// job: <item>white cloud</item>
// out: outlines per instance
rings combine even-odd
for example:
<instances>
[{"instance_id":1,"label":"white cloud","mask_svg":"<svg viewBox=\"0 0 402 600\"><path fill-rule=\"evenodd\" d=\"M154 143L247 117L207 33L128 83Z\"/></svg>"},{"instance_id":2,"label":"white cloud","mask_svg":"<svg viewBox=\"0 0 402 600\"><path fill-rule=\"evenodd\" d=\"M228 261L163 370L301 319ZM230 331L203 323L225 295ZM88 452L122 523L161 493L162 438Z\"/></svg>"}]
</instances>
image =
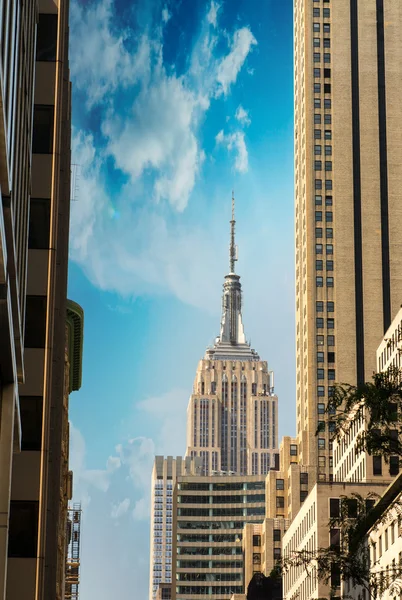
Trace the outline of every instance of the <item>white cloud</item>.
<instances>
[{"instance_id":1,"label":"white cloud","mask_svg":"<svg viewBox=\"0 0 402 600\"><path fill-rule=\"evenodd\" d=\"M218 67L216 79L219 85L217 92L217 95L223 94L227 95L230 89L230 87L237 79L237 77L247 57L253 46L257 44L256 40L250 29L247 27L243 27L243 28L236 30L233 37L230 53L222 60Z\"/></svg>"},{"instance_id":2,"label":"white cloud","mask_svg":"<svg viewBox=\"0 0 402 600\"><path fill-rule=\"evenodd\" d=\"M163 23L167 23L170 20L171 16L171 15L166 5L162 10L162 21Z\"/></svg>"},{"instance_id":3,"label":"white cloud","mask_svg":"<svg viewBox=\"0 0 402 600\"><path fill-rule=\"evenodd\" d=\"M213 0L211 0L211 3L210 8L207 15L207 22L215 28L217 27L217 21L218 13L221 7L221 5L217 2Z\"/></svg>"},{"instance_id":4,"label":"white cloud","mask_svg":"<svg viewBox=\"0 0 402 600\"><path fill-rule=\"evenodd\" d=\"M111 517L112 519L117 520L119 519L127 513L129 509L130 505L130 500L129 498L125 498L124 500L119 503L112 506Z\"/></svg>"},{"instance_id":5,"label":"white cloud","mask_svg":"<svg viewBox=\"0 0 402 600\"><path fill-rule=\"evenodd\" d=\"M155 174L154 192L157 200L166 199L180 212L185 208L201 163L201 153L194 130L194 124L197 118L198 99L194 92L187 89L184 79L173 75L169 77L161 66L156 69L149 85L143 89L134 101L132 112L122 125L118 118L112 117L103 124L103 131L108 139L107 151L114 159L117 167L131 176L132 181L138 180L146 171L152 170Z\"/></svg>"},{"instance_id":6,"label":"white cloud","mask_svg":"<svg viewBox=\"0 0 402 600\"><path fill-rule=\"evenodd\" d=\"M249 29L243 28L234 32L230 47L220 58L216 57L220 32L207 26L219 9L217 2L212 2L202 25L199 39L194 47L187 71L179 76L173 67L164 67L161 27L157 26L135 37L130 30L119 32L113 21L114 7L112 0L100 0L99 5L73 3L71 45L71 62L73 82L76 89L88 90L87 107L103 102L99 115L101 131L94 134L73 130L73 163L79 165L80 177L76 198L71 207L71 223L70 258L81 265L89 280L99 288L128 296L156 293L170 293L187 303L205 307L210 291L205 288L200 295L198 282L211 276L211 266L214 262L214 236L219 234L211 224L206 231L202 226L177 217L186 209L206 156L200 142L199 129L213 98L228 93L231 85L235 82L249 51L256 42ZM247 169L247 151L241 135L226 142L236 153L235 168L242 173ZM114 167L126 175L126 183L116 188L112 182ZM89 55L84 53L82 39L86 40Z\"/></svg>"},{"instance_id":7,"label":"white cloud","mask_svg":"<svg viewBox=\"0 0 402 600\"><path fill-rule=\"evenodd\" d=\"M120 86L125 87L133 85L146 76L149 70L150 53L151 49L149 40L146 35L140 36L135 40L135 51L130 53L127 48L127 42L134 43L128 30L120 31L117 35L112 26L112 20L114 8L114 0L102 0L86 6L77 2L71 3L70 24L72 32L72 42L70 46L70 65L74 80L74 87L84 92L88 107L92 107L105 99Z\"/></svg>"},{"instance_id":8,"label":"white cloud","mask_svg":"<svg viewBox=\"0 0 402 600\"><path fill-rule=\"evenodd\" d=\"M248 170L248 153L245 141L244 132L238 131L225 135L222 129L215 138L217 143L225 146L230 152L234 152L235 156L234 166L234 170L240 173L246 173Z\"/></svg>"},{"instance_id":9,"label":"white cloud","mask_svg":"<svg viewBox=\"0 0 402 600\"><path fill-rule=\"evenodd\" d=\"M150 516L150 498L144 497L136 501L134 508L132 512L133 519L139 521L147 520Z\"/></svg>"},{"instance_id":10,"label":"white cloud","mask_svg":"<svg viewBox=\"0 0 402 600\"><path fill-rule=\"evenodd\" d=\"M251 124L251 118L250 120L248 111L243 108L242 105L239 105L236 111L235 116L235 117L242 125L247 126Z\"/></svg>"}]
</instances>

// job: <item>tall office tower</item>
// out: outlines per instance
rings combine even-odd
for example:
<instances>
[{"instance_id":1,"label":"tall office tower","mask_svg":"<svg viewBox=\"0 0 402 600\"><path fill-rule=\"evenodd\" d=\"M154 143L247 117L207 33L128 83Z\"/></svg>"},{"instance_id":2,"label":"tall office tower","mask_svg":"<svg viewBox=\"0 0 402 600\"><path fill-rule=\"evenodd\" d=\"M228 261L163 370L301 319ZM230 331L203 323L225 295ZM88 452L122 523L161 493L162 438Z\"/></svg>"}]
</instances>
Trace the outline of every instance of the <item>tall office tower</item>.
<instances>
[{"instance_id":1,"label":"tall office tower","mask_svg":"<svg viewBox=\"0 0 402 600\"><path fill-rule=\"evenodd\" d=\"M175 559L173 567L173 578L176 588L173 592L173 600L188 600L192 598L200 600L218 596L222 600L230 600L234 594L241 594L244 590L244 568L242 538L245 524L260 524L264 521L265 507L265 477L260 475L226 476L178 476L173 496L174 520L175 534L173 538L173 551Z\"/></svg>"},{"instance_id":2,"label":"tall office tower","mask_svg":"<svg viewBox=\"0 0 402 600\"><path fill-rule=\"evenodd\" d=\"M13 2L2 2L2 52L11 53L2 57L10 61L2 106L12 98L14 84L16 97L10 116L7 144L0 147L12 149L8 165L1 156L2 179L1 184L3 215L1 219L1 237L14 228L15 236L1 241L1 247L8 252L0 262L9 271L2 287L1 352L7 352L6 322L10 324L13 339L19 340L13 347L9 371L1 364L3 384L0 442L0 537L0 600L63 598L63 565L60 532L65 521L63 479L66 474L64 440L65 432L65 372L66 306L70 191L70 89L68 59L68 1L29 0L20 5ZM19 452L17 435L13 443L13 432L23 432ZM24 348L24 370L22 366L19 344ZM11 410L13 399L19 396L15 411ZM14 52L9 48L15 35ZM7 168L12 169L11 174L7 183Z\"/></svg>"},{"instance_id":3,"label":"tall office tower","mask_svg":"<svg viewBox=\"0 0 402 600\"><path fill-rule=\"evenodd\" d=\"M150 571L149 600L157 599L158 594L164 597L167 593L162 591L163 587L169 590L172 582L173 542L173 491L178 475L199 475L201 471L201 462L200 458L195 459L169 456L166 458L156 455L152 475L150 556Z\"/></svg>"},{"instance_id":4,"label":"tall office tower","mask_svg":"<svg viewBox=\"0 0 402 600\"><path fill-rule=\"evenodd\" d=\"M208 348L204 357L199 363L187 411L187 456L201 456L203 463L203 471L205 475L221 472L245 475L265 474L274 467L277 450L278 397L274 394L273 373L246 340L242 319L242 293L239 275L234 272L237 259L237 248L235 244L235 230L234 199L232 199L232 210L230 252L230 268L223 285L222 314L220 333L212 347Z\"/></svg>"},{"instance_id":5,"label":"tall office tower","mask_svg":"<svg viewBox=\"0 0 402 600\"><path fill-rule=\"evenodd\" d=\"M0 14L0 176L0 331L0 369L1 373L0 422L0 600L4 600L6 583L9 511L11 489L12 453L21 446L21 427L19 415L18 384L24 377L23 347L26 279L26 245L28 233L29 196L31 177L32 114L34 99L34 81L36 14L36 2L28 1L21 4L11 0L2 0Z\"/></svg>"},{"instance_id":6,"label":"tall office tower","mask_svg":"<svg viewBox=\"0 0 402 600\"><path fill-rule=\"evenodd\" d=\"M376 348L402 300L402 248L399 229L402 213L399 191L402 172L400 149L402 145L400 87L402 76L402 55L400 35L402 20L399 2L391 0L295 0L294 13L295 89L295 174L297 415L297 433L302 464L317 466L320 480L331 477L330 452L330 424L323 413L334 381L355 384L369 379L376 368Z\"/></svg>"}]
</instances>

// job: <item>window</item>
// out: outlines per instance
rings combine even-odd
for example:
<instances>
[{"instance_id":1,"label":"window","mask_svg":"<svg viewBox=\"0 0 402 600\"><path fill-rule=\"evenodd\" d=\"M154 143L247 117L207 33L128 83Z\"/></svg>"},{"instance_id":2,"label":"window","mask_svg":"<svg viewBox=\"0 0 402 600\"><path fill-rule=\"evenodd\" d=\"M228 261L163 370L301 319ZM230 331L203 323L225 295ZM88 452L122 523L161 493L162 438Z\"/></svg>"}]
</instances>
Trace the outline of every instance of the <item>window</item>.
<instances>
[{"instance_id":1,"label":"window","mask_svg":"<svg viewBox=\"0 0 402 600\"><path fill-rule=\"evenodd\" d=\"M316 339L317 346L323 346L324 344L324 336L322 335L318 335L317 334Z\"/></svg>"},{"instance_id":2,"label":"window","mask_svg":"<svg viewBox=\"0 0 402 600\"><path fill-rule=\"evenodd\" d=\"M315 234L316 238L322 238L323 234L323 229L320 227L316 227L315 230ZM321 252L322 254L322 251Z\"/></svg>"},{"instance_id":3,"label":"window","mask_svg":"<svg viewBox=\"0 0 402 600\"><path fill-rule=\"evenodd\" d=\"M334 278L332 277L327 277L327 282L326 280L327 287L334 287Z\"/></svg>"},{"instance_id":4,"label":"window","mask_svg":"<svg viewBox=\"0 0 402 600\"><path fill-rule=\"evenodd\" d=\"M328 352L327 357L328 363L335 363L335 353L333 352Z\"/></svg>"},{"instance_id":5,"label":"window","mask_svg":"<svg viewBox=\"0 0 402 600\"><path fill-rule=\"evenodd\" d=\"M331 99L327 98L325 98L324 101L324 108L327 109L331 109ZM328 115L326 116L331 116L329 115Z\"/></svg>"},{"instance_id":6,"label":"window","mask_svg":"<svg viewBox=\"0 0 402 600\"><path fill-rule=\"evenodd\" d=\"M397 456L391 456L389 462L389 472L391 476L394 476L398 474L399 472L399 457Z\"/></svg>"},{"instance_id":7,"label":"window","mask_svg":"<svg viewBox=\"0 0 402 600\"><path fill-rule=\"evenodd\" d=\"M382 457L380 456L373 456L373 475L382 475Z\"/></svg>"},{"instance_id":8,"label":"window","mask_svg":"<svg viewBox=\"0 0 402 600\"><path fill-rule=\"evenodd\" d=\"M314 93L316 94L320 94L321 92L321 84L319 83L314 83Z\"/></svg>"},{"instance_id":9,"label":"window","mask_svg":"<svg viewBox=\"0 0 402 600\"><path fill-rule=\"evenodd\" d=\"M326 270L329 271L333 271L333 261L331 260L327 260L326 265Z\"/></svg>"},{"instance_id":10,"label":"window","mask_svg":"<svg viewBox=\"0 0 402 600\"><path fill-rule=\"evenodd\" d=\"M323 363L324 361L324 352L317 352L317 363Z\"/></svg>"},{"instance_id":11,"label":"window","mask_svg":"<svg viewBox=\"0 0 402 600\"><path fill-rule=\"evenodd\" d=\"M29 230L29 236L28 247L31 249L47 249L49 246L50 222L50 200L48 199L30 198L30 205Z\"/></svg>"},{"instance_id":12,"label":"window","mask_svg":"<svg viewBox=\"0 0 402 600\"><path fill-rule=\"evenodd\" d=\"M320 179L315 179L315 189L317 190L321 190L322 188L322 180ZM321 139L321 132L320 130L316 130L319 131L320 136L319 136Z\"/></svg>"},{"instance_id":13,"label":"window","mask_svg":"<svg viewBox=\"0 0 402 600\"><path fill-rule=\"evenodd\" d=\"M316 327L319 328L319 329L324 327L324 319L322 318L316 318Z\"/></svg>"},{"instance_id":14,"label":"window","mask_svg":"<svg viewBox=\"0 0 402 600\"><path fill-rule=\"evenodd\" d=\"M323 28L324 33L330 33L330 24L325 24L324 23Z\"/></svg>"},{"instance_id":15,"label":"window","mask_svg":"<svg viewBox=\"0 0 402 600\"><path fill-rule=\"evenodd\" d=\"M324 93L326 94L330 94L331 92L331 84L327 83L324 83Z\"/></svg>"},{"instance_id":16,"label":"window","mask_svg":"<svg viewBox=\"0 0 402 600\"><path fill-rule=\"evenodd\" d=\"M326 196L325 199L325 205L328 206L332 206L333 202L333 197L331 196Z\"/></svg>"},{"instance_id":17,"label":"window","mask_svg":"<svg viewBox=\"0 0 402 600\"><path fill-rule=\"evenodd\" d=\"M317 276L316 279L316 287L323 287L323 277L321 276Z\"/></svg>"},{"instance_id":18,"label":"window","mask_svg":"<svg viewBox=\"0 0 402 600\"><path fill-rule=\"evenodd\" d=\"M332 146L330 145L325 145L325 155L327 156L331 156L332 154ZM332 197L330 197L331 199L331 205L332 203Z\"/></svg>"},{"instance_id":19,"label":"window","mask_svg":"<svg viewBox=\"0 0 402 600\"><path fill-rule=\"evenodd\" d=\"M32 141L32 153L49 154L53 152L53 134L54 112L54 107L50 105L35 105L34 108L33 136Z\"/></svg>"},{"instance_id":20,"label":"window","mask_svg":"<svg viewBox=\"0 0 402 600\"><path fill-rule=\"evenodd\" d=\"M320 60L320 53L318 52L314 52L313 55L313 62L316 62L314 63L320 62L321 58Z\"/></svg>"},{"instance_id":21,"label":"window","mask_svg":"<svg viewBox=\"0 0 402 600\"><path fill-rule=\"evenodd\" d=\"M317 301L316 304L316 312L323 312L324 308L324 303L321 301Z\"/></svg>"},{"instance_id":22,"label":"window","mask_svg":"<svg viewBox=\"0 0 402 600\"><path fill-rule=\"evenodd\" d=\"M325 189L328 190L332 190L333 188L332 184L332 180L326 180L325 183Z\"/></svg>"},{"instance_id":23,"label":"window","mask_svg":"<svg viewBox=\"0 0 402 600\"><path fill-rule=\"evenodd\" d=\"M253 546L256 547L260 547L261 545L261 536L259 535L253 535Z\"/></svg>"},{"instance_id":24,"label":"window","mask_svg":"<svg viewBox=\"0 0 402 600\"><path fill-rule=\"evenodd\" d=\"M323 17L325 18L329 18L330 16L330 8L323 8Z\"/></svg>"},{"instance_id":25,"label":"window","mask_svg":"<svg viewBox=\"0 0 402 600\"><path fill-rule=\"evenodd\" d=\"M331 140L332 138L332 131L330 130L325 130L324 135L325 140Z\"/></svg>"},{"instance_id":26,"label":"window","mask_svg":"<svg viewBox=\"0 0 402 600\"><path fill-rule=\"evenodd\" d=\"M327 312L334 312L334 302L330 301L331 302L327 302Z\"/></svg>"},{"instance_id":27,"label":"window","mask_svg":"<svg viewBox=\"0 0 402 600\"><path fill-rule=\"evenodd\" d=\"M318 421L318 425L317 430L319 432L325 432L325 421Z\"/></svg>"},{"instance_id":28,"label":"window","mask_svg":"<svg viewBox=\"0 0 402 600\"><path fill-rule=\"evenodd\" d=\"M334 499L332 497L329 501L330 507L330 518L335 518L340 516L340 502L338 498Z\"/></svg>"},{"instance_id":29,"label":"window","mask_svg":"<svg viewBox=\"0 0 402 600\"><path fill-rule=\"evenodd\" d=\"M301 490L300 493L300 502L303 503L307 497L308 493L309 492L305 490Z\"/></svg>"},{"instance_id":30,"label":"window","mask_svg":"<svg viewBox=\"0 0 402 600\"><path fill-rule=\"evenodd\" d=\"M281 540L281 530L279 529L274 529L273 532L273 541L276 542L280 542Z\"/></svg>"},{"instance_id":31,"label":"window","mask_svg":"<svg viewBox=\"0 0 402 600\"><path fill-rule=\"evenodd\" d=\"M317 139L321 139L321 130L317 129L315 129L314 132L314 138ZM321 186L319 189L321 189L322 185Z\"/></svg>"},{"instance_id":32,"label":"window","mask_svg":"<svg viewBox=\"0 0 402 600\"><path fill-rule=\"evenodd\" d=\"M317 406L317 413L320 415L325 414L325 405L322 403L318 403Z\"/></svg>"},{"instance_id":33,"label":"window","mask_svg":"<svg viewBox=\"0 0 402 600\"><path fill-rule=\"evenodd\" d=\"M58 14L48 14L40 13L37 29L36 60L39 61L56 61L57 37Z\"/></svg>"},{"instance_id":34,"label":"window","mask_svg":"<svg viewBox=\"0 0 402 600\"><path fill-rule=\"evenodd\" d=\"M323 250L323 245L321 244L316 244L315 249L316 247L316 254L322 254Z\"/></svg>"},{"instance_id":35,"label":"window","mask_svg":"<svg viewBox=\"0 0 402 600\"><path fill-rule=\"evenodd\" d=\"M25 347L34 348L45 348L46 330L46 320L47 296L39 296L27 295L26 300L25 336Z\"/></svg>"},{"instance_id":36,"label":"window","mask_svg":"<svg viewBox=\"0 0 402 600\"><path fill-rule=\"evenodd\" d=\"M328 318L327 321L327 328L330 329L334 329L334 318Z\"/></svg>"},{"instance_id":37,"label":"window","mask_svg":"<svg viewBox=\"0 0 402 600\"><path fill-rule=\"evenodd\" d=\"M257 385L256 383L252 383L252 396L256 396L257 394Z\"/></svg>"},{"instance_id":38,"label":"window","mask_svg":"<svg viewBox=\"0 0 402 600\"><path fill-rule=\"evenodd\" d=\"M325 375L325 373L324 369L320 368L318 369L317 370L317 379L320 380L324 379Z\"/></svg>"},{"instance_id":39,"label":"window","mask_svg":"<svg viewBox=\"0 0 402 600\"><path fill-rule=\"evenodd\" d=\"M17 558L35 558L37 554L38 522L38 501L11 501L10 506L9 529L8 556Z\"/></svg>"},{"instance_id":40,"label":"window","mask_svg":"<svg viewBox=\"0 0 402 600\"><path fill-rule=\"evenodd\" d=\"M335 346L335 336L333 335L328 335L327 340L327 345L331 347L334 346Z\"/></svg>"},{"instance_id":41,"label":"window","mask_svg":"<svg viewBox=\"0 0 402 600\"><path fill-rule=\"evenodd\" d=\"M325 38L323 41L324 48L330 48L331 46L331 39L329 38Z\"/></svg>"},{"instance_id":42,"label":"window","mask_svg":"<svg viewBox=\"0 0 402 600\"><path fill-rule=\"evenodd\" d=\"M333 245L331 244L327 244L326 247L326 254L328 255L332 255L333 253Z\"/></svg>"},{"instance_id":43,"label":"window","mask_svg":"<svg viewBox=\"0 0 402 600\"><path fill-rule=\"evenodd\" d=\"M314 151L315 155L321 155L322 151L322 146L320 145L315 145L314 147ZM321 115L315 115L315 117L319 117L320 121L321 119Z\"/></svg>"},{"instance_id":44,"label":"window","mask_svg":"<svg viewBox=\"0 0 402 600\"><path fill-rule=\"evenodd\" d=\"M313 16L316 17L320 17L320 8L313 8Z\"/></svg>"},{"instance_id":45,"label":"window","mask_svg":"<svg viewBox=\"0 0 402 600\"><path fill-rule=\"evenodd\" d=\"M320 23L313 23L313 31L316 32L320 32Z\"/></svg>"},{"instance_id":46,"label":"window","mask_svg":"<svg viewBox=\"0 0 402 600\"><path fill-rule=\"evenodd\" d=\"M297 456L297 445L295 444L291 444L290 447L290 456Z\"/></svg>"},{"instance_id":47,"label":"window","mask_svg":"<svg viewBox=\"0 0 402 600\"><path fill-rule=\"evenodd\" d=\"M320 38L313 38L313 47L318 48L316 47L320 47Z\"/></svg>"},{"instance_id":48,"label":"window","mask_svg":"<svg viewBox=\"0 0 402 600\"><path fill-rule=\"evenodd\" d=\"M281 558L281 549L280 547L278 548L274 548L273 551L273 557L275 561L279 561Z\"/></svg>"},{"instance_id":49,"label":"window","mask_svg":"<svg viewBox=\"0 0 402 600\"><path fill-rule=\"evenodd\" d=\"M318 449L321 450L325 450L325 439L323 438L318 438Z\"/></svg>"},{"instance_id":50,"label":"window","mask_svg":"<svg viewBox=\"0 0 402 600\"><path fill-rule=\"evenodd\" d=\"M276 499L276 507L279 508L284 508L284 497L282 496L277 496Z\"/></svg>"},{"instance_id":51,"label":"window","mask_svg":"<svg viewBox=\"0 0 402 600\"><path fill-rule=\"evenodd\" d=\"M334 381L335 379L335 370L333 369L328 369L328 380Z\"/></svg>"},{"instance_id":52,"label":"window","mask_svg":"<svg viewBox=\"0 0 402 600\"><path fill-rule=\"evenodd\" d=\"M325 161L325 171L332 171L332 161Z\"/></svg>"},{"instance_id":53,"label":"window","mask_svg":"<svg viewBox=\"0 0 402 600\"><path fill-rule=\"evenodd\" d=\"M321 206L322 204L322 196L320 195L315 195L315 205L317 206Z\"/></svg>"},{"instance_id":54,"label":"window","mask_svg":"<svg viewBox=\"0 0 402 600\"><path fill-rule=\"evenodd\" d=\"M326 465L326 460L324 456L319 456L319 467L325 467Z\"/></svg>"},{"instance_id":55,"label":"window","mask_svg":"<svg viewBox=\"0 0 402 600\"><path fill-rule=\"evenodd\" d=\"M316 260L316 270L318 271L322 271L323 269L323 261L321 260Z\"/></svg>"},{"instance_id":56,"label":"window","mask_svg":"<svg viewBox=\"0 0 402 600\"><path fill-rule=\"evenodd\" d=\"M333 238L333 228L326 228L326 237L329 238Z\"/></svg>"},{"instance_id":57,"label":"window","mask_svg":"<svg viewBox=\"0 0 402 600\"><path fill-rule=\"evenodd\" d=\"M314 74L314 78L320 78L321 74L321 72L320 68L314 68L313 72Z\"/></svg>"},{"instance_id":58,"label":"window","mask_svg":"<svg viewBox=\"0 0 402 600\"><path fill-rule=\"evenodd\" d=\"M42 396L20 396L20 402L21 424L22 434L21 451L41 451L42 426L42 418L43 400Z\"/></svg>"},{"instance_id":59,"label":"window","mask_svg":"<svg viewBox=\"0 0 402 600\"><path fill-rule=\"evenodd\" d=\"M279 490L284 490L284 479L276 479L276 489Z\"/></svg>"}]
</instances>

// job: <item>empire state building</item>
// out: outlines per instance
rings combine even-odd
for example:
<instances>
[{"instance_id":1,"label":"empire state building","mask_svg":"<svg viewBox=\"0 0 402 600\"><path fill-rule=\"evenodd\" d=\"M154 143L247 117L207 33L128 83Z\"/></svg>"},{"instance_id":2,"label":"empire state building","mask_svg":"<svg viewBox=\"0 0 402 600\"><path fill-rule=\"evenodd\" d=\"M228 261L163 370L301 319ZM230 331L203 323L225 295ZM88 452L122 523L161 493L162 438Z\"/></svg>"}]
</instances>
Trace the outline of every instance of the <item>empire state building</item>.
<instances>
[{"instance_id":1,"label":"empire state building","mask_svg":"<svg viewBox=\"0 0 402 600\"><path fill-rule=\"evenodd\" d=\"M264 475L275 466L275 455L278 451L278 399L274 392L274 381L273 372L268 370L268 365L250 345L245 336L242 315L242 293L240 277L234 270L238 257L235 235L234 199L232 199L232 212L229 257L229 272L224 278L220 332L213 346L208 348L203 359L199 362L187 412L187 457L201 457L203 475L219 474Z\"/></svg>"}]
</instances>

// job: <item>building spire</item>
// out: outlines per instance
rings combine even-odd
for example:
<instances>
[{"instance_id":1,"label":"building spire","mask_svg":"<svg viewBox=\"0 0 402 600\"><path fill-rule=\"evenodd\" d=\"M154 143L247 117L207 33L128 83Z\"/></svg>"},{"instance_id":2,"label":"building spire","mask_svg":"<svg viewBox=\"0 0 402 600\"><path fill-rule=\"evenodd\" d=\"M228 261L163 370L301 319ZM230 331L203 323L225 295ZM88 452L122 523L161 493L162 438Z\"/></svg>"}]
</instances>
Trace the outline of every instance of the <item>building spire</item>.
<instances>
[{"instance_id":1,"label":"building spire","mask_svg":"<svg viewBox=\"0 0 402 600\"><path fill-rule=\"evenodd\" d=\"M238 259L237 252L237 248L235 242L235 202L234 191L232 191L232 218L230 222L231 226L230 252L230 273L235 273L235 263Z\"/></svg>"}]
</instances>

